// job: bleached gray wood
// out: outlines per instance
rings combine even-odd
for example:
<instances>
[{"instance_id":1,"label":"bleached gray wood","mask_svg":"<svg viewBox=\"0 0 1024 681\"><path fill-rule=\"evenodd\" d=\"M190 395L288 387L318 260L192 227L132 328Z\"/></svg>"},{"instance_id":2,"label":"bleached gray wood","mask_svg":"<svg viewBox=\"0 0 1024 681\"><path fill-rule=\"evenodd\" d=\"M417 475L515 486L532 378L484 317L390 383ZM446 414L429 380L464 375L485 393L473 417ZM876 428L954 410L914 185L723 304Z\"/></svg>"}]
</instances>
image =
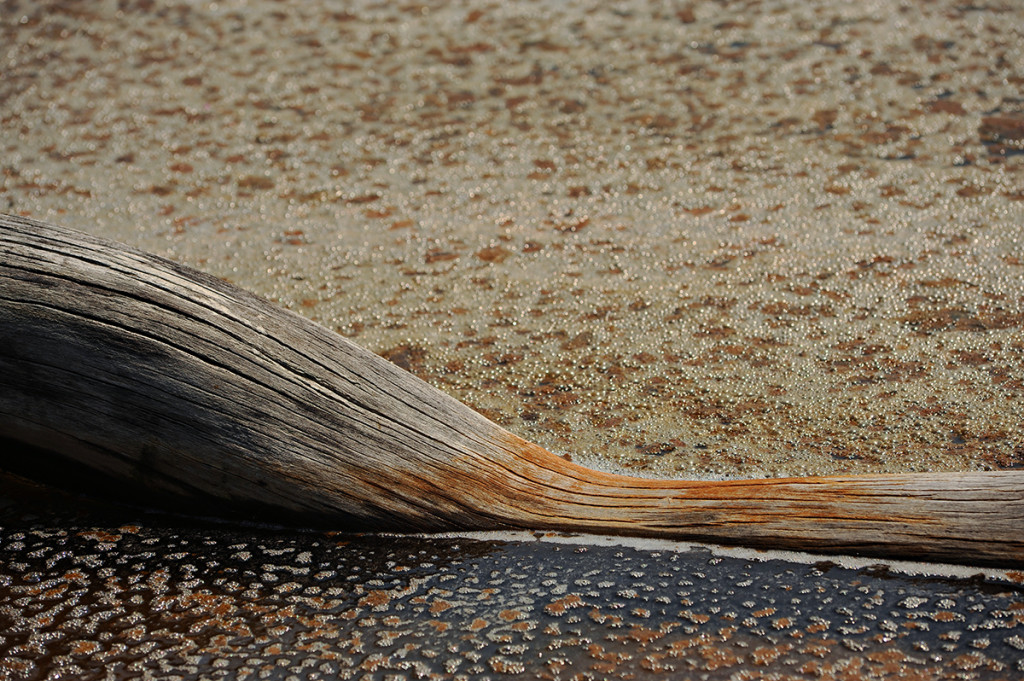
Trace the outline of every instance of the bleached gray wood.
<instances>
[{"instance_id":1,"label":"bleached gray wood","mask_svg":"<svg viewBox=\"0 0 1024 681\"><path fill-rule=\"evenodd\" d=\"M1024 471L701 482L646 480L592 471L562 459L507 432L460 403L386 361L322 327L208 275L121 245L26 218L0 216L0 435L54 451L134 487L182 499L218 500L228 507L260 507L267 513L335 519L339 528L415 530L534 528L696 539L779 548L1017 565L1024 561Z\"/></svg>"}]
</instances>

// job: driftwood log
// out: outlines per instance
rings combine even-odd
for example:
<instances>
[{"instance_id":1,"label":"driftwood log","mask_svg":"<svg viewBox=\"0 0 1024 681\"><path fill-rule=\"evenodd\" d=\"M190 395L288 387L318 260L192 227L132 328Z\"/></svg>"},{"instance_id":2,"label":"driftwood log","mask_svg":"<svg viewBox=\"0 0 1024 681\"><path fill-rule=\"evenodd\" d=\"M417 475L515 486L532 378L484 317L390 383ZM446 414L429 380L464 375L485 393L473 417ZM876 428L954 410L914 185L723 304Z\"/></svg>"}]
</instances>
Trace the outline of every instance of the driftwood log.
<instances>
[{"instance_id":1,"label":"driftwood log","mask_svg":"<svg viewBox=\"0 0 1024 681\"><path fill-rule=\"evenodd\" d=\"M572 463L514 435L394 365L315 324L215 278L164 259L88 235L28 219L0 215L0 436L57 453L146 493L258 509L280 516L327 519L346 529L427 530L529 528L703 540L775 548L1012 565L1024 564L1024 471L713 481L648 480L593 471Z\"/></svg>"}]
</instances>

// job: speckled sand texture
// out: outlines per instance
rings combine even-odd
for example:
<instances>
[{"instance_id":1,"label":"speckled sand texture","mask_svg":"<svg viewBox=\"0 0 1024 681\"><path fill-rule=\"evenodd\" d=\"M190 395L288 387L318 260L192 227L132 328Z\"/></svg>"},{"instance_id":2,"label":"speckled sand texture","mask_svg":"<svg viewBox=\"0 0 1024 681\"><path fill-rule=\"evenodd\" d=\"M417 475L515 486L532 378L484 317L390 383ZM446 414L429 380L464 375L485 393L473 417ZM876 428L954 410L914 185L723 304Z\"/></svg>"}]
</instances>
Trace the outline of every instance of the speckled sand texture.
<instances>
[{"instance_id":1,"label":"speckled sand texture","mask_svg":"<svg viewBox=\"0 0 1024 681\"><path fill-rule=\"evenodd\" d=\"M1002 468L1024 465L1024 6L1017 2L547 2L49 2L0 0L0 209L93 231L210 271L323 323L402 365L529 439L586 463L649 475L707 477ZM195 525L125 509L106 510L2 476L0 488L0 678L323 678L567 678L1008 679L1023 672L1021 572L995 579L933 578L663 548L338 535Z\"/></svg>"},{"instance_id":2,"label":"speckled sand texture","mask_svg":"<svg viewBox=\"0 0 1024 681\"><path fill-rule=\"evenodd\" d=\"M388 3L152 2L6 2L0 6L1 209L94 231L208 270L322 322L445 389L517 433L587 463L658 475L705 477L1001 468L1024 464L1021 429L1024 377L1024 8L1016 2L766 2L672 4L637 2Z\"/></svg>"}]
</instances>

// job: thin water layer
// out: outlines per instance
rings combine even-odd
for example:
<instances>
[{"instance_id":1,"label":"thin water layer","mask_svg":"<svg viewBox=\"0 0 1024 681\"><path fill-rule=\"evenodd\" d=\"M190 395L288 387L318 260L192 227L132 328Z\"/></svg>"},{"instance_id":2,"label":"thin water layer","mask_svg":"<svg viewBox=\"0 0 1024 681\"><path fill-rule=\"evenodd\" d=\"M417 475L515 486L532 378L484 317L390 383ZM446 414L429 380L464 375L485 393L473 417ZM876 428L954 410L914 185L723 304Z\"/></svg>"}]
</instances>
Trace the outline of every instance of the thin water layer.
<instances>
[{"instance_id":1,"label":"thin water layer","mask_svg":"<svg viewBox=\"0 0 1024 681\"><path fill-rule=\"evenodd\" d=\"M365 536L210 523L95 503L4 476L0 481L0 672L10 679L76 678L207 679L423 679L781 678L792 679L1008 679L1024 673L1024 591L1021 573L860 561L845 565L804 556L711 549L673 542L620 543L596 537L532 536L524 533L489 536Z\"/></svg>"},{"instance_id":2,"label":"thin water layer","mask_svg":"<svg viewBox=\"0 0 1024 681\"><path fill-rule=\"evenodd\" d=\"M386 356L530 440L591 465L650 475L699 478L1008 468L1022 466L1024 276L1024 107L1021 103L1024 10L1014 4L765 1L724 6L578 1L563 3L328 3L220 2L89 4L8 1L1 16L2 209L90 230L207 270L302 313Z\"/></svg>"}]
</instances>

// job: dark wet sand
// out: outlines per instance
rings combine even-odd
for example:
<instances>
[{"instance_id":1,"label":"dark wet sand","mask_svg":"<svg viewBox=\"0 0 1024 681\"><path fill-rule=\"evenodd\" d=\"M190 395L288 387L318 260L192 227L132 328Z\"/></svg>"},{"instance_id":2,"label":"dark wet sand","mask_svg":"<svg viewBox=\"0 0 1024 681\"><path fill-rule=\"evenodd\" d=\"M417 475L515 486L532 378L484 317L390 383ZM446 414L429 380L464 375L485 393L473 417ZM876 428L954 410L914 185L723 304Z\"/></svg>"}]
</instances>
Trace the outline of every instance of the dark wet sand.
<instances>
[{"instance_id":1,"label":"dark wet sand","mask_svg":"<svg viewBox=\"0 0 1024 681\"><path fill-rule=\"evenodd\" d=\"M286 679L546 678L551 679L650 678L850 678L1009 679L1022 673L1024 587L1019 572L972 576L907 574L883 565L850 569L825 559L814 562L746 556L669 542L615 545L613 539L547 536L542 542L523 533L499 538L366 536L209 523L92 502L4 477L0 497L0 672L17 679L71 678Z\"/></svg>"}]
</instances>

